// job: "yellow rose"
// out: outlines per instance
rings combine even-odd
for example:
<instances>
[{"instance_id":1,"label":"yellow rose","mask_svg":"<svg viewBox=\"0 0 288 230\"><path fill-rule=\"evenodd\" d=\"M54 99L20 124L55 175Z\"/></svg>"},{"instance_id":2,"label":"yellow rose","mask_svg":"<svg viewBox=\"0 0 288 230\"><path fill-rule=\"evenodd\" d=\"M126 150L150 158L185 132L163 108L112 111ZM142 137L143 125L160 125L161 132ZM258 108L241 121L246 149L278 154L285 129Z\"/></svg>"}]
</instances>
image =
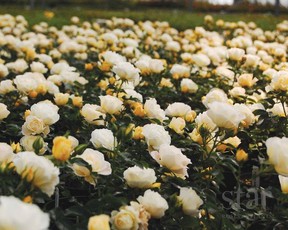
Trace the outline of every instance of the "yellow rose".
<instances>
[{"instance_id":1,"label":"yellow rose","mask_svg":"<svg viewBox=\"0 0 288 230\"><path fill-rule=\"evenodd\" d=\"M64 161L68 160L73 149L72 148L72 144L71 140L70 140L63 136L58 136L53 139L53 144L52 153L55 159L59 160Z\"/></svg>"},{"instance_id":2,"label":"yellow rose","mask_svg":"<svg viewBox=\"0 0 288 230\"><path fill-rule=\"evenodd\" d=\"M61 106L67 104L70 96L68 93L62 94L64 93L57 93L55 94L54 95L54 100L56 104L56 105Z\"/></svg>"},{"instance_id":3,"label":"yellow rose","mask_svg":"<svg viewBox=\"0 0 288 230\"><path fill-rule=\"evenodd\" d=\"M240 149L238 151L237 149L236 155L236 159L238 162L243 161L247 161L248 159L248 155L244 150Z\"/></svg>"},{"instance_id":4,"label":"yellow rose","mask_svg":"<svg viewBox=\"0 0 288 230\"><path fill-rule=\"evenodd\" d=\"M88 230L110 230L109 221L110 217L108 215L102 214L100 215L96 215L89 218L88 226Z\"/></svg>"},{"instance_id":5,"label":"yellow rose","mask_svg":"<svg viewBox=\"0 0 288 230\"><path fill-rule=\"evenodd\" d=\"M112 216L113 224L117 230L134 230L138 229L138 223L136 215L132 211L123 209L118 212L112 212Z\"/></svg>"}]
</instances>

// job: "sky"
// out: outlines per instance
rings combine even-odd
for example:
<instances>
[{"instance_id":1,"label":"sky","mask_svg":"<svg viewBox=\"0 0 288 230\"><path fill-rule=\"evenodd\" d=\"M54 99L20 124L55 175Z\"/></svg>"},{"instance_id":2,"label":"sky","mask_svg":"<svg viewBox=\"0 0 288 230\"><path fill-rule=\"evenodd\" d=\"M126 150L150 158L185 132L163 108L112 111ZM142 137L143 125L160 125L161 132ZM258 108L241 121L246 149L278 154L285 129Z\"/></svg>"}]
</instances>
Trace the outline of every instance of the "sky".
<instances>
[{"instance_id":1,"label":"sky","mask_svg":"<svg viewBox=\"0 0 288 230\"><path fill-rule=\"evenodd\" d=\"M233 0L207 0L211 3L218 4L232 4L233 2ZM257 2L261 3L265 3L263 4L268 3L275 4L275 0L257 0ZM284 6L288 7L288 0L280 0L280 4L282 4ZM256 0L249 0L250 2L254 2Z\"/></svg>"}]
</instances>

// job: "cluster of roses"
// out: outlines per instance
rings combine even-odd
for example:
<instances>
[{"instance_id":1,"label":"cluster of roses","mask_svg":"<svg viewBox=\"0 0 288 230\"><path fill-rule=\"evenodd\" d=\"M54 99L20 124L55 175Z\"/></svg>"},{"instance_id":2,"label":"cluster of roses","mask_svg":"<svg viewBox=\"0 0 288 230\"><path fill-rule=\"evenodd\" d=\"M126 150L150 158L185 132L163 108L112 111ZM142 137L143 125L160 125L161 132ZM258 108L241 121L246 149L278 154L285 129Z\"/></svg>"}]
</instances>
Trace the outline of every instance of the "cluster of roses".
<instances>
[{"instance_id":1,"label":"cluster of roses","mask_svg":"<svg viewBox=\"0 0 288 230\"><path fill-rule=\"evenodd\" d=\"M258 113L265 110L270 117L280 117L286 119L284 134L261 141L266 143L268 158L278 174L283 192L288 192L288 175L287 152L288 148L287 125L288 62L286 62L288 39L288 21L281 22L275 31L264 31L252 23L215 21L209 15L204 19L208 29L213 25L219 32L198 27L180 32L165 22L135 22L129 19L116 18L92 23L86 21L81 23L78 17L72 17L73 24L58 29L43 22L34 26L29 31L27 22L23 16L0 15L0 124L7 127L14 122L19 125L19 132L14 136L6 129L1 133L0 154L0 176L15 172L24 181L32 186L23 198L25 202L33 200L34 191L39 190L50 197L54 194L56 186L61 182L60 172L74 175L81 181L97 190L97 180L100 175L124 178L123 185L142 192L136 199L129 198L131 202L110 213L89 216L88 229L110 229L110 225L115 229L147 229L150 218L159 219L164 217L173 194L163 194L161 188L166 178L175 177L182 183L176 186L178 204L185 215L200 219L208 215L208 211L200 213L201 205L205 204L202 188L189 182L189 171L193 168L191 154L181 144L184 140L200 149L204 160L211 157L219 160L216 154L228 152L240 163L249 160L249 149L242 147L238 131L256 129L263 121ZM44 213L34 204L26 204L14 197L0 196L0 228L31 229L49 229L49 215ZM144 165L126 162L116 171L112 164L124 151L132 153L138 151L149 156ZM25 213L25 218L16 219L18 213ZM207 166L202 165L197 171L207 171ZM268 105L264 102L268 99L272 102ZM115 194L121 188L114 187ZM167 171L159 171L162 167ZM124 135L119 134L123 129Z\"/></svg>"}]
</instances>

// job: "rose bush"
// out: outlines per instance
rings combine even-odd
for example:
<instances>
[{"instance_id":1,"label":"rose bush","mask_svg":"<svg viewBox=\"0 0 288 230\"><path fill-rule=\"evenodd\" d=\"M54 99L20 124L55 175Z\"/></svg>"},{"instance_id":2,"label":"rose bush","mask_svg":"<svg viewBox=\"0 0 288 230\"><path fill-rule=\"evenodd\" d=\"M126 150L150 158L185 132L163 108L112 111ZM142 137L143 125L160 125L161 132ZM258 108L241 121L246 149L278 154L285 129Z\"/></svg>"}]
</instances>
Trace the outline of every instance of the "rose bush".
<instances>
[{"instance_id":1,"label":"rose bush","mask_svg":"<svg viewBox=\"0 0 288 230\"><path fill-rule=\"evenodd\" d=\"M103 20L82 21L77 17L71 18L71 24L58 28L44 22L30 26L23 16L0 15L0 229L141 229L287 229L287 177L288 173L287 154L288 119L287 94L287 76L288 22L283 20L273 31L264 31L253 22L226 22L207 16L203 26L180 31L170 26L168 22L153 21L135 21L125 18L114 18Z\"/></svg>"}]
</instances>

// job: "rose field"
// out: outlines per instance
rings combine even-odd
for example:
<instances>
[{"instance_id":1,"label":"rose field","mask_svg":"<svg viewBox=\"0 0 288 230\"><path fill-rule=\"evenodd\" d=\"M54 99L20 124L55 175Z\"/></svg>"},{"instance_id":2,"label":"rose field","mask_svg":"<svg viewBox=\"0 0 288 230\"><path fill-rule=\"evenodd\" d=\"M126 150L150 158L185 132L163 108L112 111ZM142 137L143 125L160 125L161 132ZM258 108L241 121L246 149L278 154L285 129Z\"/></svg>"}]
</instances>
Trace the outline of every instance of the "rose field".
<instances>
[{"instance_id":1,"label":"rose field","mask_svg":"<svg viewBox=\"0 0 288 230\"><path fill-rule=\"evenodd\" d=\"M134 20L126 18L119 18L82 20L75 16L63 26L51 26L48 18L53 17L53 13L46 11L46 21L32 24L21 15L15 16L4 14L0 15L0 230L44 230L49 229L72 230L126 230L228 229L288 229L288 21L277 22L270 30L263 29L254 22L230 22L207 15L201 25L178 30L165 21Z\"/></svg>"}]
</instances>

